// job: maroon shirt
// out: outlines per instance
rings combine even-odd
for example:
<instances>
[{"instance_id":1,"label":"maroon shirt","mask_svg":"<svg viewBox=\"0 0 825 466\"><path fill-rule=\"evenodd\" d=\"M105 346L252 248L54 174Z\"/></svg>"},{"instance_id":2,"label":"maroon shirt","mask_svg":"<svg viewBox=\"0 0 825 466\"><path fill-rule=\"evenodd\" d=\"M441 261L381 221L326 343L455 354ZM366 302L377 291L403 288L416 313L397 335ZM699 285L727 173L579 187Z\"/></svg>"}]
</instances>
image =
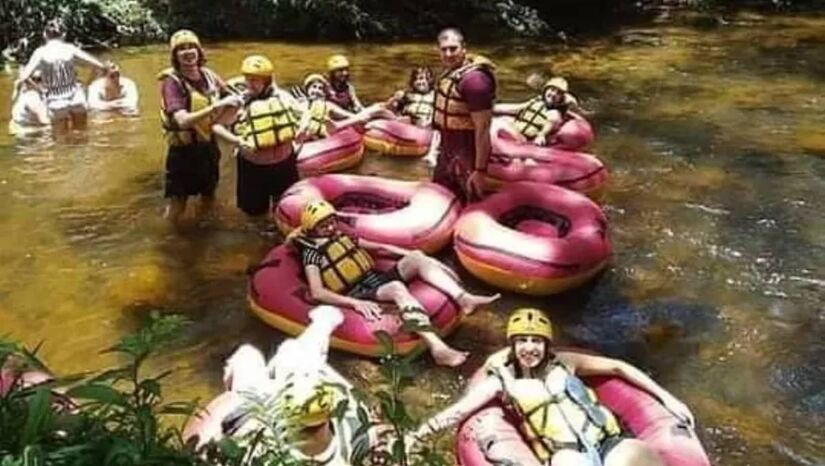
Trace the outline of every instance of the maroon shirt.
<instances>
[{"instance_id":1,"label":"maroon shirt","mask_svg":"<svg viewBox=\"0 0 825 466\"><path fill-rule=\"evenodd\" d=\"M171 117L176 112L182 110L188 111L190 103L189 94L182 84L176 79L166 76L161 83L161 93L166 114ZM195 82L189 80L185 78L181 74L177 74L178 78L185 80L191 86L199 92L206 94L209 92L210 81L205 77L205 73L209 73L215 84L220 90L222 97L226 92L226 87L222 80L213 72L202 69L201 79Z\"/></svg>"},{"instance_id":2,"label":"maroon shirt","mask_svg":"<svg viewBox=\"0 0 825 466\"><path fill-rule=\"evenodd\" d=\"M468 72L463 76L458 86L458 90L464 99L469 112L492 110L496 92L496 83L492 74L484 70L477 69ZM475 140L474 131L462 130L446 130L442 129L441 152L468 158L472 162L475 158Z\"/></svg>"},{"instance_id":3,"label":"maroon shirt","mask_svg":"<svg viewBox=\"0 0 825 466\"><path fill-rule=\"evenodd\" d=\"M466 191L466 181L474 166L475 156L475 130L453 130L441 129L441 144L437 164L433 173L433 181L447 188L465 202L470 200ZM470 112L492 110L496 89L496 83L493 74L487 70L475 69L464 74L457 88Z\"/></svg>"}]
</instances>

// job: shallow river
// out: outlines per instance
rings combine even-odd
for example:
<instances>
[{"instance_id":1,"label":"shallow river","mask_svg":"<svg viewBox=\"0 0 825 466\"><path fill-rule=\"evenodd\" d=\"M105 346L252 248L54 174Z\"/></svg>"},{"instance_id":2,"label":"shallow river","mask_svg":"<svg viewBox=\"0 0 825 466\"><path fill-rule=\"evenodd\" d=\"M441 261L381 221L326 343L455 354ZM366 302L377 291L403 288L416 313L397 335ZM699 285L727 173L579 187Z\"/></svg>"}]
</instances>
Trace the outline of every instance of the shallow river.
<instances>
[{"instance_id":1,"label":"shallow river","mask_svg":"<svg viewBox=\"0 0 825 466\"><path fill-rule=\"evenodd\" d=\"M825 463L825 265L825 219L819 199L825 197L825 64L825 19L741 16L709 28L659 25L623 42L612 38L565 46L513 42L479 50L499 64L500 100L526 99L531 93L523 82L530 72L551 70L566 75L585 106L593 111L598 141L591 150L609 165L611 178L604 207L609 217L615 252L610 268L589 287L563 296L537 299L508 295L493 309L481 311L467 319L450 341L477 353L459 375L420 360L419 388L406 394L418 414L433 411L453 397L484 356L502 345L506 312L527 303L547 309L559 326L562 341L590 347L638 363L693 408L715 465L809 465ZM150 369L174 368L167 390L170 398L209 398L219 391L223 359L243 340L270 350L282 337L246 311L244 270L260 259L275 242L234 208L234 165L224 157L218 217L179 234L169 230L161 219L163 150L157 116L158 98L154 74L169 62L164 46L121 49L111 55L142 90L140 119L97 121L84 133L62 138L19 141L0 135L0 261L0 332L33 346L42 341L42 357L61 374L113 365L112 356L99 353L137 326L151 310L182 313L193 321L182 343L154 361ZM403 86L409 67L423 63L438 66L433 44L315 46L278 43L208 43L209 65L225 76L232 75L247 52L256 51L277 59L278 82L295 83L307 72L320 68L328 54L344 50L354 63L353 75L363 101L376 101ZM412 179L424 179L428 172L422 161L382 159L370 153L356 172ZM371 363L338 353L333 361L362 386L376 374ZM8 109L12 75L1 74L0 108ZM471 289L491 291L462 271Z\"/></svg>"}]
</instances>

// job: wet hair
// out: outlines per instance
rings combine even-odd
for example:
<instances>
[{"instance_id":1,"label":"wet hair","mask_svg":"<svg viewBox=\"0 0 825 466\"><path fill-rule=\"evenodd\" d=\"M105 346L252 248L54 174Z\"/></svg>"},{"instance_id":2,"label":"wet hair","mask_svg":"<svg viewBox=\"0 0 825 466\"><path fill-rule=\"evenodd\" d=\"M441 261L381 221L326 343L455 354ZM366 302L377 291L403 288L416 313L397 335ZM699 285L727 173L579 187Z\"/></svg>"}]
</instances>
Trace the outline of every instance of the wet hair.
<instances>
[{"instance_id":1,"label":"wet hair","mask_svg":"<svg viewBox=\"0 0 825 466\"><path fill-rule=\"evenodd\" d=\"M464 37L462 32L458 28L450 27L444 29L438 34L437 39L439 42L445 39L450 36L455 36L459 41L462 46L464 45Z\"/></svg>"},{"instance_id":2,"label":"wet hair","mask_svg":"<svg viewBox=\"0 0 825 466\"><path fill-rule=\"evenodd\" d=\"M58 18L54 18L46 23L43 31L43 35L47 40L51 39L60 38L64 37L66 33L66 29L64 24L62 20Z\"/></svg>"},{"instance_id":3,"label":"wet hair","mask_svg":"<svg viewBox=\"0 0 825 466\"><path fill-rule=\"evenodd\" d=\"M429 86L432 90L435 81L433 71L429 67L423 66L419 66L421 67L416 67L411 71L408 82L408 87L410 90L414 90L414 83L418 76L422 74L425 75Z\"/></svg>"},{"instance_id":4,"label":"wet hair","mask_svg":"<svg viewBox=\"0 0 825 466\"><path fill-rule=\"evenodd\" d=\"M555 355L552 350L551 341L543 337L545 344L544 354L543 358L536 367L533 372L535 374L546 374L549 364L555 359ZM511 338L510 347L510 353L507 360L507 364L512 365L516 378L524 378L525 374L523 374L516 355L515 346L515 342Z\"/></svg>"},{"instance_id":5,"label":"wet hair","mask_svg":"<svg viewBox=\"0 0 825 466\"><path fill-rule=\"evenodd\" d=\"M171 50L170 55L170 61L171 65L176 71L180 71L180 65L177 59L177 51L184 45L189 45L187 44L183 44L178 46ZM199 56L197 66L200 67L204 66L207 61L205 54L201 46L197 45L196 46Z\"/></svg>"}]
</instances>

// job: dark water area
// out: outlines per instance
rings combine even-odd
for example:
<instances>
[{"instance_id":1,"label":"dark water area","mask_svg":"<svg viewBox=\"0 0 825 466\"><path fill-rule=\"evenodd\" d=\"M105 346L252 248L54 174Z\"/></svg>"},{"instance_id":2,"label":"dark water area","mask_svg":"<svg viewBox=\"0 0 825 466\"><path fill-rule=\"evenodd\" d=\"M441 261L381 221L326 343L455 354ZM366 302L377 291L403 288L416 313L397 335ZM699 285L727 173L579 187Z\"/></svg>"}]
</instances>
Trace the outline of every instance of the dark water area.
<instances>
[{"instance_id":1,"label":"dark water area","mask_svg":"<svg viewBox=\"0 0 825 466\"><path fill-rule=\"evenodd\" d=\"M590 151L606 162L611 176L604 204L615 252L609 268L584 288L559 296L532 298L506 293L502 301L467 318L449 341L475 353L458 374L421 357L416 387L405 394L415 413L426 414L449 402L484 357L504 344L503 331L508 311L523 304L545 308L558 326L560 343L582 346L631 361L646 370L693 409L712 460L717 465L820 465L825 463L825 307L825 222L820 201L825 195L825 75L821 58L825 52L825 20L815 17L744 15L726 16L727 23L705 28L670 22L568 45L520 41L477 47L497 63L500 101L522 100L532 95L524 80L532 72L564 74L592 117L598 136ZM150 369L174 369L168 384L170 398L207 400L219 392L223 361L241 341L272 350L283 337L247 312L245 269L258 262L277 240L234 209L234 162L224 156L217 217L177 234L161 221L163 149L157 117L156 74L169 60L162 45L121 49L111 56L142 90L142 115L136 119L95 121L88 131L55 141L50 138L19 140L0 135L0 260L0 332L33 346L43 340L42 356L59 374L103 368L115 362L103 350L137 327L150 311L184 313L191 321L183 343L153 360ZM320 45L257 42L207 43L210 65L225 77L234 75L243 57L254 50L277 59L277 82L297 83L307 72L319 69L328 55L342 50L351 57L355 82L363 101L384 99L403 85L411 66L438 63L432 43ZM425 180L429 173L423 161L391 159L368 153L356 173ZM375 381L375 363L336 352L332 363L364 388ZM449 249L439 256L456 268L471 289L484 292L493 290L464 272ZM0 106L8 109L12 75L0 75Z\"/></svg>"}]
</instances>

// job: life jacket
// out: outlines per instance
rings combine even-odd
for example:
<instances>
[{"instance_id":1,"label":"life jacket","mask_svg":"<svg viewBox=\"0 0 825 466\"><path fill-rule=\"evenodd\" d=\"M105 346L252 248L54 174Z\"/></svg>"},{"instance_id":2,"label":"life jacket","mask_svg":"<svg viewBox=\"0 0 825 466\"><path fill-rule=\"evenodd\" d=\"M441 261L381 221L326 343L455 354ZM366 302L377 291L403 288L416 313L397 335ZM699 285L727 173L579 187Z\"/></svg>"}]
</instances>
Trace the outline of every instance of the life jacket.
<instances>
[{"instance_id":1,"label":"life jacket","mask_svg":"<svg viewBox=\"0 0 825 466\"><path fill-rule=\"evenodd\" d=\"M521 415L523 421L519 429L528 441L533 451L541 461L549 461L555 451L564 448L570 448L582 451L597 451L601 441L608 437L621 434L621 429L615 417L605 406L598 402L594 392L589 388L563 364L557 361L551 361L542 378L531 378L515 379L512 366L495 364L487 370L501 381L506 401Z\"/></svg>"},{"instance_id":2,"label":"life jacket","mask_svg":"<svg viewBox=\"0 0 825 466\"><path fill-rule=\"evenodd\" d=\"M307 134L313 138L318 139L325 137L328 135L326 123L328 117L329 107L326 99L320 98L316 99L310 100L308 110L310 117L309 123L307 129Z\"/></svg>"},{"instance_id":3,"label":"life jacket","mask_svg":"<svg viewBox=\"0 0 825 466\"><path fill-rule=\"evenodd\" d=\"M295 239L299 246L316 250L324 259L320 272L325 287L336 293L345 293L362 279L366 273L373 269L374 261L367 251L358 246L352 238L344 234L337 234L320 245L308 238L299 236Z\"/></svg>"},{"instance_id":4,"label":"life jacket","mask_svg":"<svg viewBox=\"0 0 825 466\"><path fill-rule=\"evenodd\" d=\"M331 101L343 109L353 113L357 112L359 110L355 106L355 102L353 96L355 92L354 86L350 83L347 83L344 89L337 91L331 83L327 88L327 100Z\"/></svg>"},{"instance_id":5,"label":"life jacket","mask_svg":"<svg viewBox=\"0 0 825 466\"><path fill-rule=\"evenodd\" d=\"M279 92L272 87L268 91L245 104L240 117L233 130L246 143L258 149L266 149L292 141L295 137L297 129L297 120L292 109L285 104Z\"/></svg>"},{"instance_id":6,"label":"life jacket","mask_svg":"<svg viewBox=\"0 0 825 466\"><path fill-rule=\"evenodd\" d=\"M181 146L193 144L200 142L209 142L211 138L211 127L214 119L210 116L202 118L189 129L179 128L172 117L167 114L164 102L161 97L160 110L160 116L165 140L169 146ZM203 93L190 84L188 80L183 77L172 68L167 68L158 74L157 79L161 81L170 78L177 82L184 91L188 101L188 112L195 112L209 106L219 98L219 88L217 75L205 68L201 68L201 72L207 84L207 92Z\"/></svg>"},{"instance_id":7,"label":"life jacket","mask_svg":"<svg viewBox=\"0 0 825 466\"><path fill-rule=\"evenodd\" d=\"M527 106L518 113L515 119L515 125L517 130L528 139L533 139L541 132L549 119L550 113L553 109L547 106L542 97L535 97L529 102Z\"/></svg>"},{"instance_id":8,"label":"life jacket","mask_svg":"<svg viewBox=\"0 0 825 466\"><path fill-rule=\"evenodd\" d=\"M494 67L493 63L484 57L476 56L466 64L457 69L445 71L439 79L436 89L434 112L434 125L440 129L451 130L473 130L474 128L471 117L464 98L459 91L459 84L466 73L476 70L483 70L492 74Z\"/></svg>"},{"instance_id":9,"label":"life jacket","mask_svg":"<svg viewBox=\"0 0 825 466\"><path fill-rule=\"evenodd\" d=\"M435 97L435 92L431 91L423 94L416 92L405 92L403 100L403 105L400 112L402 115L406 115L412 118L413 122L419 125L431 125L435 109L434 105Z\"/></svg>"}]
</instances>

